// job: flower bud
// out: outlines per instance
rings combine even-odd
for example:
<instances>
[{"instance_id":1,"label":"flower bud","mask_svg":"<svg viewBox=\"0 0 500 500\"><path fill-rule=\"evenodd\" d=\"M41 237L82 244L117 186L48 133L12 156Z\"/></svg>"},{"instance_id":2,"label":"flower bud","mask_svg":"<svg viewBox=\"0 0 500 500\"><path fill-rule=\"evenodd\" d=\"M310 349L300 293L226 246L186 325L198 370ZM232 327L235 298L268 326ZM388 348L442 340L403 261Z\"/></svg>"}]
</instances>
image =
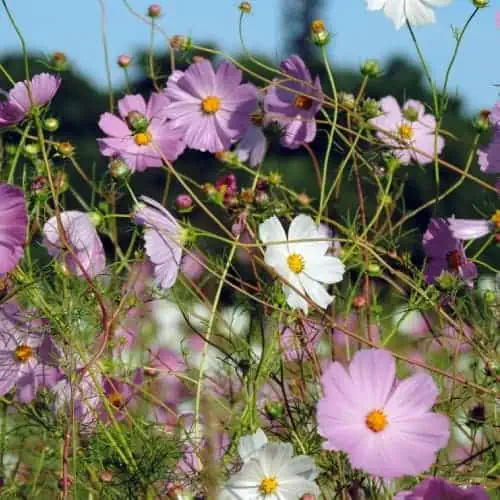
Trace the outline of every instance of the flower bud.
<instances>
[{"instance_id":1,"label":"flower bud","mask_svg":"<svg viewBox=\"0 0 500 500\"><path fill-rule=\"evenodd\" d=\"M379 275L381 271L380 265L375 263L370 263L367 267L367 271L369 275L375 276Z\"/></svg>"},{"instance_id":2,"label":"flower bud","mask_svg":"<svg viewBox=\"0 0 500 500\"><path fill-rule=\"evenodd\" d=\"M93 212L88 212L87 214L94 227L98 227L103 221L104 220L102 214L96 211L91 211Z\"/></svg>"},{"instance_id":3,"label":"flower bud","mask_svg":"<svg viewBox=\"0 0 500 500\"><path fill-rule=\"evenodd\" d=\"M271 402L266 403L265 408L266 411L270 418L274 420L282 416L283 414L283 405L280 403L271 401Z\"/></svg>"},{"instance_id":4,"label":"flower bud","mask_svg":"<svg viewBox=\"0 0 500 500\"><path fill-rule=\"evenodd\" d=\"M36 178L35 178L30 187L30 192L34 194L36 196L38 196L47 192L48 188L48 179L44 176L40 176Z\"/></svg>"},{"instance_id":5,"label":"flower bud","mask_svg":"<svg viewBox=\"0 0 500 500\"><path fill-rule=\"evenodd\" d=\"M74 153L74 146L69 142L63 142L57 144L57 149L60 154L65 157L69 157L73 155Z\"/></svg>"},{"instance_id":6,"label":"flower bud","mask_svg":"<svg viewBox=\"0 0 500 500\"><path fill-rule=\"evenodd\" d=\"M191 196L187 194L181 194L176 197L176 201L175 201L177 209L181 212L187 212L192 210L193 206L193 200Z\"/></svg>"},{"instance_id":7,"label":"flower bud","mask_svg":"<svg viewBox=\"0 0 500 500\"><path fill-rule=\"evenodd\" d=\"M408 121L413 122L417 121L419 117L419 113L418 110L413 107L410 106L403 110L403 115Z\"/></svg>"},{"instance_id":8,"label":"flower bud","mask_svg":"<svg viewBox=\"0 0 500 500\"><path fill-rule=\"evenodd\" d=\"M152 18L156 18L160 16L161 14L161 6L158 4L151 4L148 8L147 15Z\"/></svg>"},{"instance_id":9,"label":"flower bud","mask_svg":"<svg viewBox=\"0 0 500 500\"><path fill-rule=\"evenodd\" d=\"M129 176L131 172L126 163L122 159L118 158L114 158L109 162L108 166L110 170L111 176L114 178L125 178Z\"/></svg>"},{"instance_id":10,"label":"flower bud","mask_svg":"<svg viewBox=\"0 0 500 500\"><path fill-rule=\"evenodd\" d=\"M399 160L395 157L391 155L387 155L384 159L386 167L390 172L394 172L395 171L401 167L401 164Z\"/></svg>"},{"instance_id":11,"label":"flower bud","mask_svg":"<svg viewBox=\"0 0 500 500\"><path fill-rule=\"evenodd\" d=\"M457 277L453 274L449 272L445 271L440 275L440 276L436 278L436 282L438 286L440 289L445 291L449 290L453 290L457 285Z\"/></svg>"},{"instance_id":12,"label":"flower bud","mask_svg":"<svg viewBox=\"0 0 500 500\"><path fill-rule=\"evenodd\" d=\"M130 65L132 61L132 57L128 55L124 54L123 54L119 56L117 60L117 64L122 68L126 68Z\"/></svg>"},{"instance_id":13,"label":"flower bud","mask_svg":"<svg viewBox=\"0 0 500 500\"><path fill-rule=\"evenodd\" d=\"M269 200L269 195L264 191L257 191L255 195L255 202L258 204L264 204L268 202Z\"/></svg>"},{"instance_id":14,"label":"flower bud","mask_svg":"<svg viewBox=\"0 0 500 500\"><path fill-rule=\"evenodd\" d=\"M249 14L251 12L252 8L252 7L251 3L247 1L244 1L240 3L239 8L240 11L245 14Z\"/></svg>"},{"instance_id":15,"label":"flower bud","mask_svg":"<svg viewBox=\"0 0 500 500\"><path fill-rule=\"evenodd\" d=\"M51 59L51 63L53 67L57 70L64 70L67 66L67 59L65 53L64 53L60 51L57 51L52 54Z\"/></svg>"},{"instance_id":16,"label":"flower bud","mask_svg":"<svg viewBox=\"0 0 500 500\"><path fill-rule=\"evenodd\" d=\"M59 122L56 118L52 117L49 117L44 120L43 124L46 130L50 132L54 132L58 130L59 126Z\"/></svg>"},{"instance_id":17,"label":"flower bud","mask_svg":"<svg viewBox=\"0 0 500 500\"><path fill-rule=\"evenodd\" d=\"M362 111L363 113L368 119L373 118L379 115L380 115L380 105L378 101L372 98L368 98L364 100L362 107Z\"/></svg>"},{"instance_id":18,"label":"flower bud","mask_svg":"<svg viewBox=\"0 0 500 500\"><path fill-rule=\"evenodd\" d=\"M192 44L191 38L183 36L184 35L173 35L169 40L170 47L175 50L189 50L191 47L191 42Z\"/></svg>"},{"instance_id":19,"label":"flower bud","mask_svg":"<svg viewBox=\"0 0 500 500\"><path fill-rule=\"evenodd\" d=\"M484 299L487 304L493 304L497 301L497 297L496 293L492 290L486 290L484 294Z\"/></svg>"},{"instance_id":20,"label":"flower bud","mask_svg":"<svg viewBox=\"0 0 500 500\"><path fill-rule=\"evenodd\" d=\"M327 45L330 41L330 34L326 28L323 20L314 20L311 24L311 30L312 40L315 45L319 46L323 46Z\"/></svg>"},{"instance_id":21,"label":"flower bud","mask_svg":"<svg viewBox=\"0 0 500 500\"><path fill-rule=\"evenodd\" d=\"M359 295L354 298L352 303L355 308L360 309L365 307L366 305L366 300L364 296L360 295Z\"/></svg>"},{"instance_id":22,"label":"flower bud","mask_svg":"<svg viewBox=\"0 0 500 500\"><path fill-rule=\"evenodd\" d=\"M24 145L24 153L30 156L34 156L38 154L40 150L38 144L34 143L29 143Z\"/></svg>"},{"instance_id":23,"label":"flower bud","mask_svg":"<svg viewBox=\"0 0 500 500\"><path fill-rule=\"evenodd\" d=\"M381 72L380 67L377 60L373 59L367 59L361 66L360 70L362 75L371 78L376 78L380 76Z\"/></svg>"},{"instance_id":24,"label":"flower bud","mask_svg":"<svg viewBox=\"0 0 500 500\"><path fill-rule=\"evenodd\" d=\"M481 110L477 116L473 120L472 124L475 131L480 134L487 132L489 130L490 126L489 116L491 114L489 110Z\"/></svg>"},{"instance_id":25,"label":"flower bud","mask_svg":"<svg viewBox=\"0 0 500 500\"><path fill-rule=\"evenodd\" d=\"M127 115L126 120L131 129L132 129L136 132L146 132L149 124L145 116L141 113L137 111L132 111Z\"/></svg>"},{"instance_id":26,"label":"flower bud","mask_svg":"<svg viewBox=\"0 0 500 500\"><path fill-rule=\"evenodd\" d=\"M269 183L273 185L278 185L282 183L282 177L279 173L275 172L270 172L269 176L268 177Z\"/></svg>"},{"instance_id":27,"label":"flower bud","mask_svg":"<svg viewBox=\"0 0 500 500\"><path fill-rule=\"evenodd\" d=\"M473 0L473 5L478 9L487 7L489 4L489 0Z\"/></svg>"},{"instance_id":28,"label":"flower bud","mask_svg":"<svg viewBox=\"0 0 500 500\"><path fill-rule=\"evenodd\" d=\"M298 195L297 193L296 199L298 203L304 206L309 206L311 201L311 198L305 193L299 193Z\"/></svg>"},{"instance_id":29,"label":"flower bud","mask_svg":"<svg viewBox=\"0 0 500 500\"><path fill-rule=\"evenodd\" d=\"M54 187L58 193L62 193L66 191L69 187L69 182L68 175L64 172L58 171L54 177Z\"/></svg>"},{"instance_id":30,"label":"flower bud","mask_svg":"<svg viewBox=\"0 0 500 500\"><path fill-rule=\"evenodd\" d=\"M338 100L341 105L349 109L353 109L356 101L355 97L352 93L340 92L338 95Z\"/></svg>"},{"instance_id":31,"label":"flower bud","mask_svg":"<svg viewBox=\"0 0 500 500\"><path fill-rule=\"evenodd\" d=\"M99 474L99 478L102 482L106 483L110 483L113 479L113 474L109 471L103 471Z\"/></svg>"}]
</instances>

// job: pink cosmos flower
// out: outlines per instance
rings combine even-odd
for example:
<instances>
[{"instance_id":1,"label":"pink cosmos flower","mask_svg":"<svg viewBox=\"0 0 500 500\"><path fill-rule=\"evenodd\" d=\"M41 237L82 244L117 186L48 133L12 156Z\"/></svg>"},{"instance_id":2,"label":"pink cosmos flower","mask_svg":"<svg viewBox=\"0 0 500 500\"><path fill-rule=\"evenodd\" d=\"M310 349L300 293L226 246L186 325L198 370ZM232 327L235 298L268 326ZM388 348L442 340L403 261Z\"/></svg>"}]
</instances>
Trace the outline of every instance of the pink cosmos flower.
<instances>
[{"instance_id":1,"label":"pink cosmos flower","mask_svg":"<svg viewBox=\"0 0 500 500\"><path fill-rule=\"evenodd\" d=\"M7 100L0 104L0 127L12 125L21 122L24 118L30 114L32 106L43 106L49 103L55 95L61 83L61 78L47 73L42 73L34 76L30 82L25 81L16 83L14 87L9 91ZM28 86L30 89L32 101L30 98Z\"/></svg>"},{"instance_id":2,"label":"pink cosmos flower","mask_svg":"<svg viewBox=\"0 0 500 500\"><path fill-rule=\"evenodd\" d=\"M57 368L46 363L55 361L50 357L53 351L51 341L44 331L43 322L33 317L26 311L21 310L16 303L9 302L0 306L0 395L6 395L15 385L17 399L23 403L29 403L35 398L38 388L42 386L49 387L55 384L60 374Z\"/></svg>"},{"instance_id":3,"label":"pink cosmos flower","mask_svg":"<svg viewBox=\"0 0 500 500\"><path fill-rule=\"evenodd\" d=\"M412 491L404 491L397 494L393 500L436 500L440 499L447 500L488 500L489 497L483 487L479 486L473 486L469 488L461 488L446 481L438 477L426 479L421 483Z\"/></svg>"},{"instance_id":4,"label":"pink cosmos flower","mask_svg":"<svg viewBox=\"0 0 500 500\"><path fill-rule=\"evenodd\" d=\"M234 152L241 162L247 162L251 167L255 167L261 164L264 159L267 149L268 142L264 133L262 127L252 122L234 150Z\"/></svg>"},{"instance_id":5,"label":"pink cosmos flower","mask_svg":"<svg viewBox=\"0 0 500 500\"><path fill-rule=\"evenodd\" d=\"M450 229L449 222L443 218L432 218L423 237L423 244L424 250L429 260L426 265L424 273L426 283L434 283L439 276L445 271L458 276L464 280L469 286L473 286L473 279L477 277L477 270L475 264L468 261L466 257L462 242L454 237Z\"/></svg>"},{"instance_id":6,"label":"pink cosmos flower","mask_svg":"<svg viewBox=\"0 0 500 500\"><path fill-rule=\"evenodd\" d=\"M135 210L134 216L137 223L145 226L145 232L144 236L146 252L154 267L155 280L161 288L167 289L172 287L176 281L180 267L182 254L181 233L182 229L175 218L160 204L154 200L143 195L140 199L145 204Z\"/></svg>"},{"instance_id":7,"label":"pink cosmos flower","mask_svg":"<svg viewBox=\"0 0 500 500\"><path fill-rule=\"evenodd\" d=\"M62 227L64 231L67 242L71 246L74 256L63 247L58 229L56 217L53 217L45 224L43 229L44 239L43 243L46 247L50 255L59 259L64 263L68 271L78 276L83 276L83 269L91 278L101 273L105 268L105 253L102 243L90 218L86 213L77 211L68 211L60 213Z\"/></svg>"},{"instance_id":8,"label":"pink cosmos flower","mask_svg":"<svg viewBox=\"0 0 500 500\"><path fill-rule=\"evenodd\" d=\"M403 165L409 165L412 161L421 164L430 163L435 155L439 155L443 150L445 142L440 135L437 139L437 149L435 149L435 137L436 121L433 115L425 113L425 107L421 102L414 100L408 100L402 110L395 98L390 95L380 100L382 115L371 119L369 123L382 130L377 131L377 136L386 144L392 147L395 155ZM413 151L414 148L422 152Z\"/></svg>"},{"instance_id":9,"label":"pink cosmos flower","mask_svg":"<svg viewBox=\"0 0 500 500\"><path fill-rule=\"evenodd\" d=\"M313 141L316 135L317 128L315 117L323 104L323 95L320 80L318 76L313 80L310 73L303 60L297 55L293 55L281 62L280 71L294 79L281 78L273 79L276 84L270 88L264 99L264 107L269 119L277 121L284 129L284 134L281 139L281 145L293 149L297 148L303 143L308 143Z\"/></svg>"},{"instance_id":10,"label":"pink cosmos flower","mask_svg":"<svg viewBox=\"0 0 500 500\"><path fill-rule=\"evenodd\" d=\"M174 161L184 150L185 146L183 138L179 131L174 131L167 119L166 111L169 100L164 93L152 93L147 105L142 95L128 95L118 101L118 107L120 118L110 113L103 113L99 121L99 128L110 137L98 139L100 151L104 156L119 157L124 161L132 172L145 170L149 167L159 167L163 165L162 154L168 161Z\"/></svg>"},{"instance_id":11,"label":"pink cosmos flower","mask_svg":"<svg viewBox=\"0 0 500 500\"><path fill-rule=\"evenodd\" d=\"M12 270L23 256L26 229L28 220L25 204L24 193L20 188L6 184L0 184L0 212L1 216L0 225L0 276Z\"/></svg>"},{"instance_id":12,"label":"pink cosmos flower","mask_svg":"<svg viewBox=\"0 0 500 500\"><path fill-rule=\"evenodd\" d=\"M321 379L325 396L318 402L317 417L320 434L328 440L323 444L324 449L346 452L353 467L386 479L419 474L429 469L435 460L437 451L447 445L449 437L449 421L447 417L430 411L438 396L438 390L432 378L425 374L417 374L401 381L396 378L396 364L390 352L376 349L369 349L356 352L347 370L339 362L331 363Z\"/></svg>"},{"instance_id":13,"label":"pink cosmos flower","mask_svg":"<svg viewBox=\"0 0 500 500\"><path fill-rule=\"evenodd\" d=\"M193 282L199 281L204 274L206 270L205 264L206 260L201 252L196 251L189 254L187 253L183 256L181 264L181 271L187 279Z\"/></svg>"},{"instance_id":14,"label":"pink cosmos flower","mask_svg":"<svg viewBox=\"0 0 500 500\"><path fill-rule=\"evenodd\" d=\"M239 139L248 129L250 122L250 115L256 107L258 91L253 84L241 84L242 72L227 61L223 61L215 72L210 61L203 60L196 63L191 64L185 72L176 71L169 79L165 93L171 102L166 109L166 114L172 121L173 126L184 134L186 143L191 148L212 153L228 150L233 142Z\"/></svg>"}]
</instances>

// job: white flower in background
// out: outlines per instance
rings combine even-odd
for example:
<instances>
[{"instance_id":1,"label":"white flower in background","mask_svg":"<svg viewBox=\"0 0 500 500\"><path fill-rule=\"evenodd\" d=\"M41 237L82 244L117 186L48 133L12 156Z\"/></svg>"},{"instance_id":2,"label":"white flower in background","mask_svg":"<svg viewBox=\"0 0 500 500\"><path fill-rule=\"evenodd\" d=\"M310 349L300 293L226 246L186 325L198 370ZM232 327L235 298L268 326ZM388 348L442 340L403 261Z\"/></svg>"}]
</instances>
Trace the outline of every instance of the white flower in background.
<instances>
[{"instance_id":1,"label":"white flower in background","mask_svg":"<svg viewBox=\"0 0 500 500\"><path fill-rule=\"evenodd\" d=\"M318 485L314 481L318 474L318 470L312 458L304 455L293 457L293 449L291 443L267 443L267 438L260 428L255 434L241 438L238 448L239 453L244 463L242 469L228 480L223 489L218 495L219 500L299 500L304 494L320 495Z\"/></svg>"},{"instance_id":2,"label":"white flower in background","mask_svg":"<svg viewBox=\"0 0 500 500\"><path fill-rule=\"evenodd\" d=\"M397 29L399 29L408 21L413 26L420 26L426 24L435 22L435 14L431 7L444 6L450 4L452 0L365 0L367 5L368 10L379 10L383 9L386 16L391 19Z\"/></svg>"},{"instance_id":3,"label":"white flower in background","mask_svg":"<svg viewBox=\"0 0 500 500\"><path fill-rule=\"evenodd\" d=\"M265 263L270 266L292 286L283 283L283 290L286 296L288 305L293 308L301 308L306 314L308 310L308 302L296 292L293 288L310 297L312 301L322 308L326 308L333 300L333 296L329 295L322 283L329 284L340 282L345 271L343 263L337 258L326 254L331 244L328 240L320 241L324 237L310 216L299 215L291 223L287 237L283 227L278 218L274 216L263 222L259 227L259 235L261 240L266 246ZM316 240L311 242L303 241L310 239Z\"/></svg>"}]
</instances>

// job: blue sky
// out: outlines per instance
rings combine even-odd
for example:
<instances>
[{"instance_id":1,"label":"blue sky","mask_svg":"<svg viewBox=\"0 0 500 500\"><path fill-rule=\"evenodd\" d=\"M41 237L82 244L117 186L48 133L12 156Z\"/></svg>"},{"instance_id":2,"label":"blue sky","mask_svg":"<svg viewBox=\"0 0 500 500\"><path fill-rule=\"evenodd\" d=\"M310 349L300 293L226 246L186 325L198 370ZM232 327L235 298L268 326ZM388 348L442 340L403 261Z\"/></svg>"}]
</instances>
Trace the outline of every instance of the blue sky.
<instances>
[{"instance_id":1,"label":"blue sky","mask_svg":"<svg viewBox=\"0 0 500 500\"><path fill-rule=\"evenodd\" d=\"M100 9L98 0L10 0L11 8L24 34L29 47L48 53L58 50L65 51L76 69L101 86L106 85L100 33ZM329 49L333 65L356 67L366 58L378 58L383 65L391 55L400 53L415 57L415 52L406 29L397 32L381 12L367 12L364 0L328 0L323 17L336 35ZM450 81L450 91L457 91L465 97L468 109L473 110L490 106L496 101L498 90L492 85L500 81L500 63L496 55L500 46L500 31L495 26L496 0L492 0L492 7L482 10L467 35ZM160 24L170 34L187 34L200 41L213 40L224 50L235 52L239 49L238 26L238 0L160 0L164 13ZM455 0L450 7L437 9L438 24L418 29L417 34L435 79L441 82L445 65L451 54L454 44L450 25L461 26L472 10L472 0ZM252 0L253 11L246 21L246 43L252 51L265 52L278 58L286 56L283 50L284 31L281 22L281 8L288 0ZM132 53L148 44L149 34L148 27L129 14L121 0L105 0L107 7L107 32L110 56L113 62L120 53ZM0 45L4 54L18 48L18 42L4 12L0 10ZM145 0L130 0L130 4L141 13L146 11L149 2ZM115 83L121 83L121 72L113 63L112 76Z\"/></svg>"}]
</instances>

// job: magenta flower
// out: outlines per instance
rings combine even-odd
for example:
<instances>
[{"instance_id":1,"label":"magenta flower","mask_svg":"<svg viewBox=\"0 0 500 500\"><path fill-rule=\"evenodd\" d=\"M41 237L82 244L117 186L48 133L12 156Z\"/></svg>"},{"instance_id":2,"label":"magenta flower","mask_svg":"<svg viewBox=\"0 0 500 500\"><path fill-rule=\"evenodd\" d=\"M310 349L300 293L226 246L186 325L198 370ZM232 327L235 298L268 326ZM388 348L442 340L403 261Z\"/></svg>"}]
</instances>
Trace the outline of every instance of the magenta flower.
<instances>
[{"instance_id":1,"label":"magenta flower","mask_svg":"<svg viewBox=\"0 0 500 500\"><path fill-rule=\"evenodd\" d=\"M313 80L310 73L303 60L297 55L293 55L281 62L280 71L294 79L280 78L274 80L276 84L270 88L264 99L264 107L269 119L277 121L284 129L284 134L281 139L281 145L293 149L297 148L303 143L308 143L313 141L316 135L317 129L315 118L323 103L323 95L320 80L318 76Z\"/></svg>"},{"instance_id":2,"label":"magenta flower","mask_svg":"<svg viewBox=\"0 0 500 500\"><path fill-rule=\"evenodd\" d=\"M0 395L5 395L16 385L16 398L23 403L28 403L33 400L39 387L53 385L59 374L57 368L43 364L50 361L49 355L50 349L50 340L44 332L43 323L32 316L27 312L22 310L14 302L4 303L0 309Z\"/></svg>"},{"instance_id":3,"label":"magenta flower","mask_svg":"<svg viewBox=\"0 0 500 500\"><path fill-rule=\"evenodd\" d=\"M206 261L203 255L199 252L193 252L189 254L187 252L182 259L181 266L181 271L187 279L194 282L199 281L204 274L206 270Z\"/></svg>"},{"instance_id":4,"label":"magenta flower","mask_svg":"<svg viewBox=\"0 0 500 500\"><path fill-rule=\"evenodd\" d=\"M182 251L182 229L175 218L160 204L154 200L143 195L140 199L144 204L136 209L134 215L136 223L141 224L145 226L145 232L144 236L146 253L153 264L155 280L161 288L167 289L172 287L176 281L181 263Z\"/></svg>"},{"instance_id":5,"label":"magenta flower","mask_svg":"<svg viewBox=\"0 0 500 500\"><path fill-rule=\"evenodd\" d=\"M24 193L20 188L6 184L0 184L0 213L2 217L0 221L0 276L12 270L17 264L24 254L24 248L25 236L28 220L25 204Z\"/></svg>"},{"instance_id":6,"label":"magenta flower","mask_svg":"<svg viewBox=\"0 0 500 500\"><path fill-rule=\"evenodd\" d=\"M353 467L386 479L419 474L429 469L435 460L437 451L446 446L449 438L449 420L446 416L430 412L438 397L438 390L432 378L425 374L417 374L401 381L396 378L396 364L390 352L376 349L367 349L356 352L347 370L338 361L331 364L321 378L325 396L318 402L317 417L320 434L328 440L323 444L324 449L346 452Z\"/></svg>"},{"instance_id":7,"label":"magenta flower","mask_svg":"<svg viewBox=\"0 0 500 500\"><path fill-rule=\"evenodd\" d=\"M421 102L414 100L408 100L402 110L395 98L390 95L380 100L382 115L371 119L369 123L378 128L377 135L384 143L392 147L394 154L402 164L407 165L412 162L423 164L430 163L435 155L439 155L443 150L445 142L440 135L437 139L437 149L435 149L435 137L436 121L433 115L425 113L425 107Z\"/></svg>"},{"instance_id":8,"label":"magenta flower","mask_svg":"<svg viewBox=\"0 0 500 500\"><path fill-rule=\"evenodd\" d=\"M467 260L463 246L461 241L453 237L449 224L445 218L432 218L423 237L423 244L424 250L428 258L424 273L426 283L434 283L439 276L445 271L458 276L464 280L471 287L473 283L473 279L477 277L477 270L475 265Z\"/></svg>"},{"instance_id":9,"label":"magenta flower","mask_svg":"<svg viewBox=\"0 0 500 500\"><path fill-rule=\"evenodd\" d=\"M176 72L169 78L165 93L171 101L166 110L166 114L172 121L172 125L184 134L186 143L191 148L212 153L228 150L233 142L243 136L249 126L250 120L250 114L256 109L258 91L253 84L241 84L242 72L228 62L223 61L215 72L211 62L207 60L191 64L185 72Z\"/></svg>"},{"instance_id":10,"label":"magenta flower","mask_svg":"<svg viewBox=\"0 0 500 500\"><path fill-rule=\"evenodd\" d=\"M500 210L497 210L490 220L480 219L460 219L452 218L448 219L449 227L453 237L459 240L470 240L480 238L498 229L500 230Z\"/></svg>"},{"instance_id":11,"label":"magenta flower","mask_svg":"<svg viewBox=\"0 0 500 500\"><path fill-rule=\"evenodd\" d=\"M104 156L119 157L126 163L132 172L145 170L149 167L161 167L163 163L162 155L169 161L175 161L185 148L183 137L178 131L174 131L167 119L166 111L169 100L164 93L152 93L147 105L142 95L128 95L118 101L118 107L120 118L110 113L103 113L99 121L99 128L110 137L98 139L100 151Z\"/></svg>"},{"instance_id":12,"label":"magenta flower","mask_svg":"<svg viewBox=\"0 0 500 500\"><path fill-rule=\"evenodd\" d=\"M105 255L103 245L89 216L85 213L77 211L67 211L60 214L62 227L64 231L66 239L72 250L73 255L63 246L58 230L56 216L53 217L45 224L43 229L44 239L43 243L46 247L50 255L59 259L64 263L68 271L78 276L83 276L85 271L89 277L94 277L102 272L105 267Z\"/></svg>"},{"instance_id":13,"label":"magenta flower","mask_svg":"<svg viewBox=\"0 0 500 500\"><path fill-rule=\"evenodd\" d=\"M30 82L25 81L16 83L14 87L9 91L7 99L0 106L0 126L9 126L20 122L29 115L33 106L43 106L49 103L55 95L61 83L61 78L47 73L42 73L34 76ZM30 94L28 91L28 86L30 89Z\"/></svg>"},{"instance_id":14,"label":"magenta flower","mask_svg":"<svg viewBox=\"0 0 500 500\"><path fill-rule=\"evenodd\" d=\"M468 488L461 488L437 477L426 479L421 483L412 491L404 491L397 494L393 500L435 500L439 499L448 500L488 500L489 497L483 487L479 486L472 486Z\"/></svg>"}]
</instances>

